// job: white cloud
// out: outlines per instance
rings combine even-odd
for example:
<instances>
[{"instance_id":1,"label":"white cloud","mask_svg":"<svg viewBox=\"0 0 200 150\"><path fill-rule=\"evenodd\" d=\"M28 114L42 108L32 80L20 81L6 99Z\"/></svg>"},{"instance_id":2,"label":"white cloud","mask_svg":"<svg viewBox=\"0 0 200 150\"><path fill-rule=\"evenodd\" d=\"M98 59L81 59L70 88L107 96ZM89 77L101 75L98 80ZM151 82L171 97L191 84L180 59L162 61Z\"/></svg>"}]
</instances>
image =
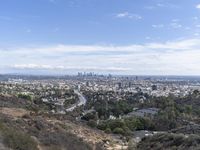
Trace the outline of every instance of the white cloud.
<instances>
[{"instance_id":1,"label":"white cloud","mask_svg":"<svg viewBox=\"0 0 200 150\"><path fill-rule=\"evenodd\" d=\"M149 36L146 36L145 39L148 40L153 39Z\"/></svg>"},{"instance_id":2,"label":"white cloud","mask_svg":"<svg viewBox=\"0 0 200 150\"><path fill-rule=\"evenodd\" d=\"M191 27L186 26L184 29L187 30L191 30Z\"/></svg>"},{"instance_id":3,"label":"white cloud","mask_svg":"<svg viewBox=\"0 0 200 150\"><path fill-rule=\"evenodd\" d=\"M199 17L196 16L194 17L191 18L196 21L199 20Z\"/></svg>"},{"instance_id":4,"label":"white cloud","mask_svg":"<svg viewBox=\"0 0 200 150\"><path fill-rule=\"evenodd\" d=\"M163 0L163 3L158 3L154 5L146 6L143 8L150 10L152 10L158 8L163 8L161 9L165 8L176 9L180 8L180 6L170 3L164 2Z\"/></svg>"},{"instance_id":5,"label":"white cloud","mask_svg":"<svg viewBox=\"0 0 200 150\"><path fill-rule=\"evenodd\" d=\"M116 18L126 18L138 20L142 19L142 16L141 16L137 14L133 14L128 12L121 12L123 13L116 14Z\"/></svg>"},{"instance_id":6,"label":"white cloud","mask_svg":"<svg viewBox=\"0 0 200 150\"><path fill-rule=\"evenodd\" d=\"M197 4L196 7L198 9L200 9L200 4Z\"/></svg>"},{"instance_id":7,"label":"white cloud","mask_svg":"<svg viewBox=\"0 0 200 150\"><path fill-rule=\"evenodd\" d=\"M176 41L172 42L158 43L153 43L147 44L147 47L145 48L158 49L167 49L175 51L177 51L181 52L181 50L188 50L193 49L199 47L200 49L200 43L199 45L200 39L188 39L186 40Z\"/></svg>"},{"instance_id":8,"label":"white cloud","mask_svg":"<svg viewBox=\"0 0 200 150\"><path fill-rule=\"evenodd\" d=\"M33 64L15 64L10 66L16 69L63 69L63 66L58 66L54 67L49 65L45 65Z\"/></svg>"},{"instance_id":9,"label":"white cloud","mask_svg":"<svg viewBox=\"0 0 200 150\"><path fill-rule=\"evenodd\" d=\"M165 26L162 24L155 24L151 26L154 28L163 28Z\"/></svg>"},{"instance_id":10,"label":"white cloud","mask_svg":"<svg viewBox=\"0 0 200 150\"><path fill-rule=\"evenodd\" d=\"M60 72L83 71L108 72L114 72L128 74L181 74L179 75L187 74L200 75L200 39L196 38L197 39L188 39L175 41L171 41L160 43L155 43L137 44L121 46L111 45L60 45L40 47L12 48L14 49L0 49L0 68L5 67L16 70L24 70L28 72L30 69L35 71L40 70L53 71L56 73Z\"/></svg>"},{"instance_id":11,"label":"white cloud","mask_svg":"<svg viewBox=\"0 0 200 150\"><path fill-rule=\"evenodd\" d=\"M132 69L130 68L111 67L107 67L103 68L93 67L88 66L84 67L72 66L57 66L47 65L31 64L14 64L16 65L12 65L9 67L16 69L34 69L38 70L37 69L41 70L45 69L46 70L64 70L62 71L67 70L83 70L88 71L86 70L93 71L129 71Z\"/></svg>"},{"instance_id":12,"label":"white cloud","mask_svg":"<svg viewBox=\"0 0 200 150\"><path fill-rule=\"evenodd\" d=\"M199 36L200 34L198 33L194 33L194 36Z\"/></svg>"},{"instance_id":13,"label":"white cloud","mask_svg":"<svg viewBox=\"0 0 200 150\"><path fill-rule=\"evenodd\" d=\"M181 20L177 19L172 19L172 22L179 22Z\"/></svg>"},{"instance_id":14,"label":"white cloud","mask_svg":"<svg viewBox=\"0 0 200 150\"><path fill-rule=\"evenodd\" d=\"M176 22L172 22L174 23L170 23L170 27L171 27L175 29L182 28L182 25Z\"/></svg>"}]
</instances>

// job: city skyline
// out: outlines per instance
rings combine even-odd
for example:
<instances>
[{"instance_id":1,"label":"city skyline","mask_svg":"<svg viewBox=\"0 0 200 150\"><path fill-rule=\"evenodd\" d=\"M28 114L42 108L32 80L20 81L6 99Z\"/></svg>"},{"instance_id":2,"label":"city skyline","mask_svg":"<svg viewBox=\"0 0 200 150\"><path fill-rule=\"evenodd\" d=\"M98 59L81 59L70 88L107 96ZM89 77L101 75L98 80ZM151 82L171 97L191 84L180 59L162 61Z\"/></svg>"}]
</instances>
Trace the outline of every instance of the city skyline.
<instances>
[{"instance_id":1,"label":"city skyline","mask_svg":"<svg viewBox=\"0 0 200 150\"><path fill-rule=\"evenodd\" d=\"M9 0L1 2L0 11L0 22L1 26L0 31L1 36L0 39L0 73L39 74L74 74L78 72L93 72L106 74L139 75L200 75L200 16L200 3L196 0L187 1L187 0L178 1L168 0L138 0L133 2L132 0L123 1L89 0L82 1L76 0L33 0L28 0L14 1Z\"/></svg>"}]
</instances>

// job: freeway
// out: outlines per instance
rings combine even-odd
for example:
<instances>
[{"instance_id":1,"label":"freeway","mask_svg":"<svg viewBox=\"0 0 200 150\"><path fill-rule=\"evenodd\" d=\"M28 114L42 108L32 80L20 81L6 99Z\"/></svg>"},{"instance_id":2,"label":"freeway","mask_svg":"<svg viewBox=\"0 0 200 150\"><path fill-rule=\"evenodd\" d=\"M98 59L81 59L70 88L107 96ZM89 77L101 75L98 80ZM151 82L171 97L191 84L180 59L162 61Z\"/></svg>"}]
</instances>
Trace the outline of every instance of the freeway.
<instances>
[{"instance_id":1,"label":"freeway","mask_svg":"<svg viewBox=\"0 0 200 150\"><path fill-rule=\"evenodd\" d=\"M79 92L80 91L74 90L74 93L78 95L79 99L78 103L75 104L70 107L71 108L66 109L67 112L71 112L72 111L76 108L86 104L86 100L87 102L86 98Z\"/></svg>"}]
</instances>

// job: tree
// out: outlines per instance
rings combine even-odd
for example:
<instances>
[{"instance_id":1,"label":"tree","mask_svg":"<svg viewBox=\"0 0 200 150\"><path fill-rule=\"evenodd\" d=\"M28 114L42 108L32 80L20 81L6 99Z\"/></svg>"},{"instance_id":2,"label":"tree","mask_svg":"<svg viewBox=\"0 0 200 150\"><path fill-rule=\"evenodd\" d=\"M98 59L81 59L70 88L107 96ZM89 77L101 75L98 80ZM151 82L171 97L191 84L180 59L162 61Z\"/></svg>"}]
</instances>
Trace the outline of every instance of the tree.
<instances>
[{"instance_id":1,"label":"tree","mask_svg":"<svg viewBox=\"0 0 200 150\"><path fill-rule=\"evenodd\" d=\"M125 134L124 130L121 128L118 127L114 129L113 132L113 133L118 134L123 134L121 135Z\"/></svg>"}]
</instances>

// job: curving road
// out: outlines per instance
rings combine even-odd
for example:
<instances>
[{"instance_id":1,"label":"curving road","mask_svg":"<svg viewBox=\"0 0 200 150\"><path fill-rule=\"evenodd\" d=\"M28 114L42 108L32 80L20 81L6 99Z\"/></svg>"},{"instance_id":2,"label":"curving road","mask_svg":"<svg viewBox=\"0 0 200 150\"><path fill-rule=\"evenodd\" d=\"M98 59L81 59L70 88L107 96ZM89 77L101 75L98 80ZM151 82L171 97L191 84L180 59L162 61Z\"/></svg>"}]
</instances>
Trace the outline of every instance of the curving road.
<instances>
[{"instance_id":1,"label":"curving road","mask_svg":"<svg viewBox=\"0 0 200 150\"><path fill-rule=\"evenodd\" d=\"M76 108L86 104L86 100L87 102L86 98L79 92L80 91L74 90L74 93L78 95L79 99L78 103L75 104L70 107L71 108L66 109L67 112L71 112L72 111Z\"/></svg>"}]
</instances>

